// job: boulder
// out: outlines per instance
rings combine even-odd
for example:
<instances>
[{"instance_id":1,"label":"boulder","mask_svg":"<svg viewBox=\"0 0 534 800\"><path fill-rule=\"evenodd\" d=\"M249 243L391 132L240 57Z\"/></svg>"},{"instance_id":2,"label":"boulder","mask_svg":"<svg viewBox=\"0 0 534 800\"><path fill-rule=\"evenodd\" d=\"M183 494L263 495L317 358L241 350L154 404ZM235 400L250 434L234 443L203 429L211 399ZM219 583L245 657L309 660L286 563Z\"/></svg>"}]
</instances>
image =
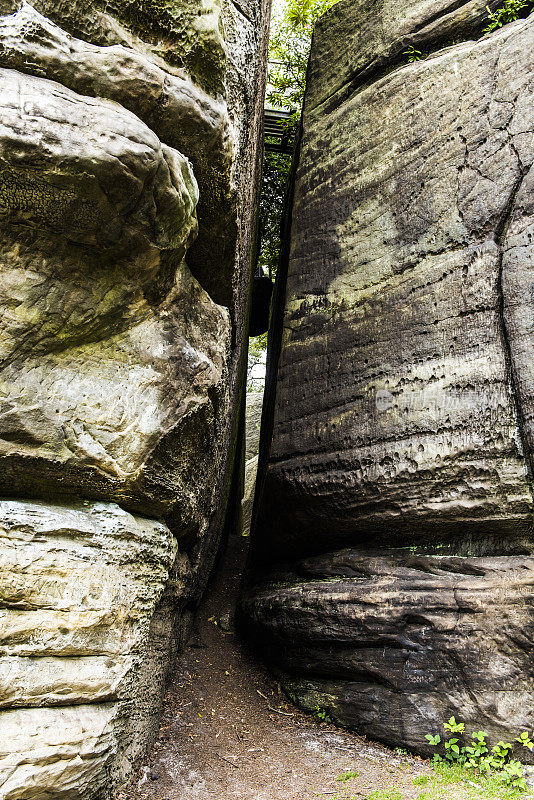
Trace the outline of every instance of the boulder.
<instances>
[{"instance_id":1,"label":"boulder","mask_svg":"<svg viewBox=\"0 0 534 800\"><path fill-rule=\"evenodd\" d=\"M48 797L93 797L107 789L110 774L116 782L127 775L130 762L143 753L148 729L155 729L170 658L175 649L174 624L179 604L183 604L188 567L186 556L178 555L175 538L164 524L133 516L113 503L83 502L65 505L38 502L1 500L0 505L1 624L0 633L0 796L8 800Z\"/></svg>"},{"instance_id":2,"label":"boulder","mask_svg":"<svg viewBox=\"0 0 534 800\"><path fill-rule=\"evenodd\" d=\"M481 3L342 2L321 18L315 31L295 181L287 264L280 270L278 291L286 307L275 337L266 391L273 433L260 454L261 495L253 535L253 565L243 603L243 620L293 698L309 709L326 708L334 719L392 745L428 752L425 733L436 733L451 714L502 739L533 727L532 614L534 551L532 528L533 391L531 310L534 90L531 54L534 43L534 15L487 35L479 36L488 13ZM417 48L428 57L412 62L408 46Z\"/></svg>"},{"instance_id":3,"label":"boulder","mask_svg":"<svg viewBox=\"0 0 534 800\"><path fill-rule=\"evenodd\" d=\"M532 123L532 73L528 55L534 36L533 20L528 18L475 42L466 42L438 52L426 60L405 65L356 92L328 115L313 107L304 118L304 134L296 183L282 350L278 368L274 429L261 526L279 555L366 541L376 544L494 533L516 536L532 530L532 498L525 416L531 412L520 401L519 383L526 383L516 362L525 337L507 324L520 282L508 277L507 260L528 262L528 219L525 215L533 141L525 132ZM517 228L524 245L510 239Z\"/></svg>"},{"instance_id":4,"label":"boulder","mask_svg":"<svg viewBox=\"0 0 534 800\"><path fill-rule=\"evenodd\" d=\"M211 435L209 458L216 449L214 423L219 410L211 398L226 404L224 384L229 345L228 313L216 305L192 277L183 259L196 230L197 186L188 160L164 144L135 116L114 104L81 96L53 82L4 69L1 84L2 101L0 147L0 211L3 265L1 326L0 459L5 464L0 482L2 492L24 497L51 489L114 500L157 517L172 515L176 507L184 529L195 525L196 503L205 485L195 494L188 485L191 464L181 455L184 427L200 438ZM36 165L35 139L42 141Z\"/></svg>"},{"instance_id":5,"label":"boulder","mask_svg":"<svg viewBox=\"0 0 534 800\"><path fill-rule=\"evenodd\" d=\"M252 392L247 394L246 401L246 427L245 438L246 442L245 457L244 491L242 503L243 522L242 529L243 535L248 536L250 532L256 485L256 479L258 468L258 459L263 402L263 392Z\"/></svg>"},{"instance_id":6,"label":"boulder","mask_svg":"<svg viewBox=\"0 0 534 800\"><path fill-rule=\"evenodd\" d=\"M246 440L245 461L247 462L259 454L260 434L263 404L263 392L249 392L246 398Z\"/></svg>"},{"instance_id":7,"label":"boulder","mask_svg":"<svg viewBox=\"0 0 534 800\"><path fill-rule=\"evenodd\" d=\"M108 37L97 35L91 27L90 39L107 44L97 44L72 36L30 5L23 5L17 12L0 19L0 65L54 80L81 94L110 99L131 111L148 125L162 141L183 153L190 160L200 188L199 214L200 233L187 260L201 282L216 301L232 306L231 278L235 261L228 235L228 227L236 236L233 152L239 130L230 120L227 102L221 93L209 94L183 70L173 70L147 48L133 49L126 30L120 31L114 18L96 13L94 5L85 5L85 10L77 9L78 25L88 16L107 20ZM57 4L35 3L60 21L73 23L70 14L77 4L71 3L58 15ZM217 270L213 269L213 262L221 262Z\"/></svg>"},{"instance_id":8,"label":"boulder","mask_svg":"<svg viewBox=\"0 0 534 800\"><path fill-rule=\"evenodd\" d=\"M429 555L411 548L406 552L339 551L297 562L291 572L280 571L247 594L243 606L249 621L249 633L256 638L267 658L274 663L291 698L311 712L321 707L337 722L392 745L407 747L430 756L432 752L424 738L426 734L443 734L442 723L454 715L466 723L468 731L483 727L493 744L532 727L532 673L531 654L534 643L534 617L530 600L534 591L534 558L526 556L488 557L458 557Z\"/></svg>"}]
</instances>

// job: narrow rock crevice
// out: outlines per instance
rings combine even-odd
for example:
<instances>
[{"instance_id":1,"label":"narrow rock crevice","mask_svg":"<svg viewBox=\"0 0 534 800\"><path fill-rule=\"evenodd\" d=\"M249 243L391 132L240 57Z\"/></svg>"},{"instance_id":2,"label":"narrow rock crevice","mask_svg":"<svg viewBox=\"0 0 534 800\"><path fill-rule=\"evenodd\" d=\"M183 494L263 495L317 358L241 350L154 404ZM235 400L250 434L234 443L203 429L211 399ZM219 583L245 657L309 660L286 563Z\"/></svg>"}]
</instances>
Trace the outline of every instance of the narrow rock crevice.
<instances>
[{"instance_id":1,"label":"narrow rock crevice","mask_svg":"<svg viewBox=\"0 0 534 800\"><path fill-rule=\"evenodd\" d=\"M498 309L508 380L510 388L510 394L513 400L517 423L518 434L521 445L522 456L524 457L527 470L529 487L532 494L534 508L534 486L533 455L526 430L526 426L518 383L514 365L513 351L506 321L506 312L503 285L503 273L504 245L509 226L516 208L516 201L528 170L523 167L516 152L520 174L512 191L502 217L495 231L495 240L500 252L497 281Z\"/></svg>"}]
</instances>

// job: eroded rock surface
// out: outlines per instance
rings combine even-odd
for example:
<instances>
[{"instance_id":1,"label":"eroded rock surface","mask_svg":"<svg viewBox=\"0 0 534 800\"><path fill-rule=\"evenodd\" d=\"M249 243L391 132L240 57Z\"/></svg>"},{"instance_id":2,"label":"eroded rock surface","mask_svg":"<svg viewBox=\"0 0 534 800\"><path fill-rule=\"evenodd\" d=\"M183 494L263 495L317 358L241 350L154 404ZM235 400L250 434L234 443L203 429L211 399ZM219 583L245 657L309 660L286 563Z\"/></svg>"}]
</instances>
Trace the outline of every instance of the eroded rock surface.
<instances>
[{"instance_id":1,"label":"eroded rock surface","mask_svg":"<svg viewBox=\"0 0 534 800\"><path fill-rule=\"evenodd\" d=\"M5 799L44 797L85 796L89 785L92 795L107 788L110 772L116 780L124 777L130 759L142 753L146 724L156 722L169 660L174 648L173 618L176 603L183 599L188 567L186 557L177 557L176 540L165 525L129 514L114 504L85 502L76 506L5 500L0 502L0 566L2 571L0 629L0 794Z\"/></svg>"},{"instance_id":2,"label":"eroded rock surface","mask_svg":"<svg viewBox=\"0 0 534 800\"><path fill-rule=\"evenodd\" d=\"M291 546L320 548L336 539L412 537L445 535L450 526L512 532L530 529L532 502L524 428L516 383L521 378L509 369L517 344L505 323L502 305L506 271L502 263L505 231L526 189L532 156L532 78L529 53L533 34L532 21L527 19L479 41L458 45L417 64L407 65L358 92L326 117L313 109L307 114L296 191L282 356L280 360L274 437L266 493L277 498L268 526L279 508L278 535L281 551ZM331 510L336 509L336 532L331 525ZM528 246L514 252L526 259ZM319 153L332 154L323 164Z\"/></svg>"},{"instance_id":3,"label":"eroded rock surface","mask_svg":"<svg viewBox=\"0 0 534 800\"><path fill-rule=\"evenodd\" d=\"M482 3L339 3L321 20L315 33L295 189L283 327L278 333L280 352L274 402L274 433L265 456L268 461L254 538L257 570L243 605L253 633L278 668L290 693L309 708L327 707L338 720L391 743L423 750L425 732L436 732L451 713L502 738L533 724L532 605L532 327L533 73L534 17L520 20L491 35L443 48L455 19L465 38L480 29ZM396 547L421 554L421 567L388 555ZM408 63L407 44L433 54L420 62ZM300 559L320 553L316 578ZM265 574L260 565L265 560L285 565ZM454 558L454 573L439 559L441 553Z\"/></svg>"},{"instance_id":4,"label":"eroded rock surface","mask_svg":"<svg viewBox=\"0 0 534 800\"><path fill-rule=\"evenodd\" d=\"M469 729L482 725L494 743L516 730L528 729L532 724L532 631L534 623L531 600L534 589L534 558L526 556L506 557L439 557L413 553L342 551L298 562L293 571L271 576L277 584L258 587L247 596L243 605L267 657L275 651L286 689L295 701L312 712L321 707L343 725L355 727L395 747L401 743L420 752L425 750L424 733L441 730L439 724L456 710Z\"/></svg>"},{"instance_id":5,"label":"eroded rock surface","mask_svg":"<svg viewBox=\"0 0 534 800\"><path fill-rule=\"evenodd\" d=\"M268 3L252 0L237 7L229 0L82 3L77 0L2 1L0 5L0 493L0 560L0 798L107 798L141 758L153 735L169 666L187 632L217 551L229 501L237 439L258 158Z\"/></svg>"},{"instance_id":6,"label":"eroded rock surface","mask_svg":"<svg viewBox=\"0 0 534 800\"><path fill-rule=\"evenodd\" d=\"M263 405L263 392L247 393L246 406L245 460L244 491L242 503L243 521L243 535L249 535L250 531L255 492L257 472L261 422Z\"/></svg>"}]
</instances>

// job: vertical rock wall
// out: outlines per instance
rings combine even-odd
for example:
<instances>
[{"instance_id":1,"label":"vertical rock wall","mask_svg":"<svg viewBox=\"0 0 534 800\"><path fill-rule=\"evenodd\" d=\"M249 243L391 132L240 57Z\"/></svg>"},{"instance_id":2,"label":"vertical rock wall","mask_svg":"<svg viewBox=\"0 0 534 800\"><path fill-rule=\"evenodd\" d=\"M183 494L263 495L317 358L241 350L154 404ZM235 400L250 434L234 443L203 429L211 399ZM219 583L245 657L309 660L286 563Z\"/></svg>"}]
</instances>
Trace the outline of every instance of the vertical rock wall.
<instances>
[{"instance_id":1,"label":"vertical rock wall","mask_svg":"<svg viewBox=\"0 0 534 800\"><path fill-rule=\"evenodd\" d=\"M289 693L307 708L324 707L337 720L390 743L425 750L424 733L440 731L441 722L453 714L499 738L533 726L534 567L532 529L532 311L534 111L534 16L482 37L485 2L353 2L342 0L320 20L314 37L294 193L286 297L275 396L273 441L264 443L267 467L254 536L257 569L242 604L248 626L280 671ZM424 60L408 63L409 45L429 55Z\"/></svg>"},{"instance_id":2,"label":"vertical rock wall","mask_svg":"<svg viewBox=\"0 0 534 800\"><path fill-rule=\"evenodd\" d=\"M237 444L260 140L268 3L252 0L237 4L229 0L95 0L39 0L23 4L0 0L0 539L0 798L108 798L145 750L152 736L170 663L183 638L216 553L225 520Z\"/></svg>"}]
</instances>

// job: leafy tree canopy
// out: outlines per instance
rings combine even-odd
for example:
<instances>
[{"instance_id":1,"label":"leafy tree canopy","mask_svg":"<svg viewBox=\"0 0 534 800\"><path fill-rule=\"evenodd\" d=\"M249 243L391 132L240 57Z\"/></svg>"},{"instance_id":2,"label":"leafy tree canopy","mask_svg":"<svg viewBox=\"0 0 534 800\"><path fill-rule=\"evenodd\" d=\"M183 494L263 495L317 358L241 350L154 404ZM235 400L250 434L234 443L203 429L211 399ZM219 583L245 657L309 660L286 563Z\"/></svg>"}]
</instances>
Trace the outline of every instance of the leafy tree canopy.
<instances>
[{"instance_id":1,"label":"leafy tree canopy","mask_svg":"<svg viewBox=\"0 0 534 800\"><path fill-rule=\"evenodd\" d=\"M267 104L273 108L292 111L292 125L298 121L304 96L307 64L310 51L313 28L317 19L339 0L285 0L280 13L274 15L269 48L269 85L267 95Z\"/></svg>"},{"instance_id":2,"label":"leafy tree canopy","mask_svg":"<svg viewBox=\"0 0 534 800\"><path fill-rule=\"evenodd\" d=\"M268 107L293 112L289 124L294 126L300 117L305 87L306 72L314 24L320 16L338 0L282 0L276 4L271 32L269 54L269 83L266 100ZM261 250L259 263L262 271L275 276L280 250L280 230L284 199L291 162L290 156L273 152L267 152L264 159L260 211Z\"/></svg>"}]
</instances>

